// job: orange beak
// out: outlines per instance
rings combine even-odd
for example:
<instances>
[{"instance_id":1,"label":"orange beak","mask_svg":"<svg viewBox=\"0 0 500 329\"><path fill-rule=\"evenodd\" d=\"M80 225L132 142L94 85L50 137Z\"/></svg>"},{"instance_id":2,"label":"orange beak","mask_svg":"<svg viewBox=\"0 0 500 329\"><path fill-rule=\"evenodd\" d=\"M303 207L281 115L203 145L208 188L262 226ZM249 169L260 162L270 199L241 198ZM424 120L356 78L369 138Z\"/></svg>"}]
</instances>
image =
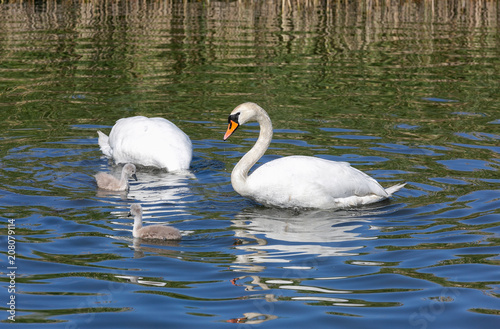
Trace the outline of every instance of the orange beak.
<instances>
[{"instance_id":1,"label":"orange beak","mask_svg":"<svg viewBox=\"0 0 500 329\"><path fill-rule=\"evenodd\" d=\"M224 136L224 141L228 139L239 126L240 125L236 122L232 120L230 120L228 126L227 130Z\"/></svg>"}]
</instances>

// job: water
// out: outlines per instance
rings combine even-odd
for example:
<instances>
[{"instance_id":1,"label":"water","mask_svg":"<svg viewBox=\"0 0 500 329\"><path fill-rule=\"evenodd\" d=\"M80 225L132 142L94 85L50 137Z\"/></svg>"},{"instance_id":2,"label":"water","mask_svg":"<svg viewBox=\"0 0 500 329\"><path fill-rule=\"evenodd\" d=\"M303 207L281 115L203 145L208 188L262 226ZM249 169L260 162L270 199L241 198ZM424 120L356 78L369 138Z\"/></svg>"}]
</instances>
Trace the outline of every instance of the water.
<instances>
[{"instance_id":1,"label":"water","mask_svg":"<svg viewBox=\"0 0 500 329\"><path fill-rule=\"evenodd\" d=\"M494 1L446 1L435 2L301 1L182 2L178 1L5 2L0 5L0 105L2 114L0 141L0 188L2 270L0 296L3 326L29 327L71 328L194 327L314 327L481 328L498 326L500 270L499 113L498 4ZM303 211L268 209L235 194L230 184L230 170L256 140L257 125L244 126L227 142L221 141L231 109L245 101L255 101L269 111L275 127L274 143L259 164L284 155L302 154L350 162L387 186L406 180L407 186L390 201L364 208L340 211ZM98 150L96 129L108 132L118 118L135 115L162 116L174 122L193 139L194 157L190 174L180 175L142 169L128 194L98 193L92 176L99 171L116 173L119 169L105 159ZM146 222L171 224L183 231L184 239L179 244L133 241L128 208L134 201L143 204ZM14 224L15 245L9 248L8 220ZM15 300L15 319L9 311L12 295ZM8 278L13 264L16 278ZM15 250L15 260L7 256Z\"/></svg>"}]
</instances>

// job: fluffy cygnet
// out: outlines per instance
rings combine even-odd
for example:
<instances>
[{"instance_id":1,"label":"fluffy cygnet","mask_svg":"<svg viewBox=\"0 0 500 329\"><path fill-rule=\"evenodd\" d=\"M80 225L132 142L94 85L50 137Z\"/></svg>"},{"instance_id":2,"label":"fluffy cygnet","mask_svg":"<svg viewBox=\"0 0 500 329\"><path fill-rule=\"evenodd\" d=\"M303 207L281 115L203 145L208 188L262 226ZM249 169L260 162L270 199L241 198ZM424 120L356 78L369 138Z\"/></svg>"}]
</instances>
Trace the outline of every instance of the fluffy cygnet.
<instances>
[{"instance_id":1,"label":"fluffy cygnet","mask_svg":"<svg viewBox=\"0 0 500 329\"><path fill-rule=\"evenodd\" d=\"M128 179L129 177L133 177L137 182L136 169L135 165L131 164L127 164L122 168L121 178L119 179L107 173L101 172L95 175L95 177L98 187L102 189L114 191L123 191L128 190L129 186Z\"/></svg>"},{"instance_id":2,"label":"fluffy cygnet","mask_svg":"<svg viewBox=\"0 0 500 329\"><path fill-rule=\"evenodd\" d=\"M178 229L170 226L158 225L142 226L142 208L140 204L131 204L129 216L134 216L133 237L136 238L149 239L172 240L181 240L181 235Z\"/></svg>"}]
</instances>

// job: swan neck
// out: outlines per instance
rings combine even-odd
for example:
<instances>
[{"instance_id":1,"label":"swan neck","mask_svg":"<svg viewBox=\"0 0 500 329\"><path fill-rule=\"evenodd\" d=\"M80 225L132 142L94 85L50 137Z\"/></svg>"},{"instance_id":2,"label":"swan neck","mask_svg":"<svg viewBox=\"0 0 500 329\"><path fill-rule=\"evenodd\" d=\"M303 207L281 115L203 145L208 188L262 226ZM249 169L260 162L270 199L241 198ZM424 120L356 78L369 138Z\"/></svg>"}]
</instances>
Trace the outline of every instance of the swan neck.
<instances>
[{"instance_id":1,"label":"swan neck","mask_svg":"<svg viewBox=\"0 0 500 329\"><path fill-rule=\"evenodd\" d=\"M121 189L124 190L128 189L129 185L128 184L128 174L124 171L126 170L122 170L121 177L119 182L120 186Z\"/></svg>"},{"instance_id":2,"label":"swan neck","mask_svg":"<svg viewBox=\"0 0 500 329\"><path fill-rule=\"evenodd\" d=\"M134 219L133 232L133 236L137 238L138 232L142 227L142 215L140 214L136 214L138 215L135 215Z\"/></svg>"},{"instance_id":3,"label":"swan neck","mask_svg":"<svg viewBox=\"0 0 500 329\"><path fill-rule=\"evenodd\" d=\"M262 110L256 115L256 119L260 126L260 131L258 139L254 145L240 160L232 171L231 180L234 190L245 196L247 178L250 170L255 164L264 154L268 148L271 142L273 134L272 122L266 112Z\"/></svg>"}]
</instances>

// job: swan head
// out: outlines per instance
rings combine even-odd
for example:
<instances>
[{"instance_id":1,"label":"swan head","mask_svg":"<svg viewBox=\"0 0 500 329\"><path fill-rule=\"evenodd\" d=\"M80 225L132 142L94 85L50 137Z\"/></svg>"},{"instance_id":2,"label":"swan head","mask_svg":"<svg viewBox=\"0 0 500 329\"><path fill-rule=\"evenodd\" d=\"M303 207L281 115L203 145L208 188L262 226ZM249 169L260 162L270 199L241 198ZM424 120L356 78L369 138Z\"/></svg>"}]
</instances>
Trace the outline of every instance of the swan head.
<instances>
[{"instance_id":1,"label":"swan head","mask_svg":"<svg viewBox=\"0 0 500 329\"><path fill-rule=\"evenodd\" d=\"M132 204L130 208L129 217L143 216L142 215L142 209L141 205L136 203L137 204Z\"/></svg>"},{"instance_id":2,"label":"swan head","mask_svg":"<svg viewBox=\"0 0 500 329\"><path fill-rule=\"evenodd\" d=\"M134 164L129 164L131 163L127 164L122 168L123 172L127 174L128 177L133 177L137 182L136 169L136 168Z\"/></svg>"},{"instance_id":3,"label":"swan head","mask_svg":"<svg viewBox=\"0 0 500 329\"><path fill-rule=\"evenodd\" d=\"M260 114L265 112L260 106L256 104L251 102L247 102L239 105L232 111L228 118L228 127L223 140L227 140L234 132L241 125L249 121L257 119Z\"/></svg>"}]
</instances>

